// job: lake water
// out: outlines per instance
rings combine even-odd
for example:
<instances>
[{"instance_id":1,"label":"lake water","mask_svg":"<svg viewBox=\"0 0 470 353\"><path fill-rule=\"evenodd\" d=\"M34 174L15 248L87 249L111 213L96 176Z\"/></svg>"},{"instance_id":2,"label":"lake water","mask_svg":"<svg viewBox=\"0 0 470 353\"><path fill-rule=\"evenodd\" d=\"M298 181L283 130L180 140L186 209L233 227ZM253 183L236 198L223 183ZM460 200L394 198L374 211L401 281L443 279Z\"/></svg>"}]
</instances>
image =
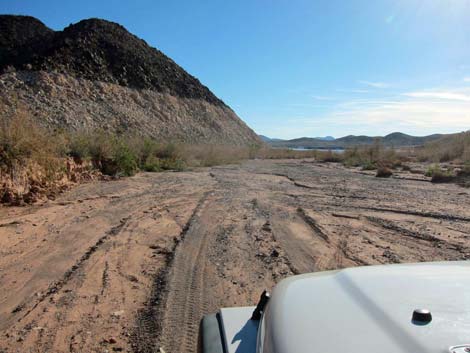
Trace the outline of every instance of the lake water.
<instances>
[{"instance_id":1,"label":"lake water","mask_svg":"<svg viewBox=\"0 0 470 353\"><path fill-rule=\"evenodd\" d=\"M343 149L333 149L315 148L310 148L299 147L295 148L289 148L289 149L297 151L326 151L324 152L330 151L336 153L344 153L345 150Z\"/></svg>"}]
</instances>

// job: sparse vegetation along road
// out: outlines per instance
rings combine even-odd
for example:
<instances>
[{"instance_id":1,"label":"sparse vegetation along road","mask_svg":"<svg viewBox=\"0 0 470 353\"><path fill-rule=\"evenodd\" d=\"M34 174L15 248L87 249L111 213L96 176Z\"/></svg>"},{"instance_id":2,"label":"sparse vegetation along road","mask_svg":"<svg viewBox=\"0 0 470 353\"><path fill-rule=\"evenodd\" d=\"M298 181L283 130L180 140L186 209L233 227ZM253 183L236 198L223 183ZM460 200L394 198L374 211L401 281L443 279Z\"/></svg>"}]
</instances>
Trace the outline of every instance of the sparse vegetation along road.
<instances>
[{"instance_id":1,"label":"sparse vegetation along road","mask_svg":"<svg viewBox=\"0 0 470 353\"><path fill-rule=\"evenodd\" d=\"M41 206L0 208L0 352L97 352L112 351L153 352L162 347L167 353L194 352L197 338L198 322L202 315L224 306L255 304L263 288L270 288L283 278L294 274L361 265L422 261L470 259L470 190L451 184L434 184L406 172L400 172L387 179L374 178L375 173L343 168L338 164L313 162L309 160L253 160L240 165L200 169L192 172L145 173L115 181L84 184Z\"/></svg>"}]
</instances>

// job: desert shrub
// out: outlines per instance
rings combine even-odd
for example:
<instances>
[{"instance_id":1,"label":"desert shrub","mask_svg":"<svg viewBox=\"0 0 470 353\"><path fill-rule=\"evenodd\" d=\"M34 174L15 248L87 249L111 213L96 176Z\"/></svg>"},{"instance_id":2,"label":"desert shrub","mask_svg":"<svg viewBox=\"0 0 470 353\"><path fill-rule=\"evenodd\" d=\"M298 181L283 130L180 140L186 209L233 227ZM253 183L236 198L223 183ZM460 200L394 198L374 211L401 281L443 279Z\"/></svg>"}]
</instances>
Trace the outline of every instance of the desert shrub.
<instances>
[{"instance_id":1,"label":"desert shrub","mask_svg":"<svg viewBox=\"0 0 470 353\"><path fill-rule=\"evenodd\" d=\"M426 176L431 177L431 182L438 183L451 182L455 177L455 175L449 170L445 170L441 168L438 164L436 164L432 166L428 168L428 169L425 173Z\"/></svg>"},{"instance_id":2,"label":"desert shrub","mask_svg":"<svg viewBox=\"0 0 470 353\"><path fill-rule=\"evenodd\" d=\"M117 141L114 147L113 155L112 157L117 169L115 174L120 174L126 176L131 176L135 174L138 170L138 158L128 145L123 141Z\"/></svg>"},{"instance_id":3,"label":"desert shrub","mask_svg":"<svg viewBox=\"0 0 470 353\"><path fill-rule=\"evenodd\" d=\"M183 159L183 151L181 146L173 142L172 142L160 145L156 148L155 153L156 157L160 158L161 159L166 159L170 160L175 159Z\"/></svg>"},{"instance_id":4,"label":"desert shrub","mask_svg":"<svg viewBox=\"0 0 470 353\"><path fill-rule=\"evenodd\" d=\"M441 173L442 171L439 165L437 164L435 164L429 167L428 168L425 173L425 176L430 177L431 177L436 173Z\"/></svg>"},{"instance_id":5,"label":"desert shrub","mask_svg":"<svg viewBox=\"0 0 470 353\"><path fill-rule=\"evenodd\" d=\"M457 161L464 162L470 162L470 131L443 137L442 139L427 144L418 152L418 158L420 161L441 162Z\"/></svg>"},{"instance_id":6,"label":"desert shrub","mask_svg":"<svg viewBox=\"0 0 470 353\"><path fill-rule=\"evenodd\" d=\"M75 160L80 162L87 159L91 157L90 146L91 136L83 133L75 133L70 135L68 141L68 149L67 154Z\"/></svg>"},{"instance_id":7,"label":"desert shrub","mask_svg":"<svg viewBox=\"0 0 470 353\"><path fill-rule=\"evenodd\" d=\"M459 176L470 176L470 161L468 162L466 162L463 167L459 173Z\"/></svg>"},{"instance_id":8,"label":"desert shrub","mask_svg":"<svg viewBox=\"0 0 470 353\"><path fill-rule=\"evenodd\" d=\"M162 170L163 169L162 166L161 160L156 157L152 155L149 155L143 164L142 167L143 170L149 172L158 172Z\"/></svg>"},{"instance_id":9,"label":"desert shrub","mask_svg":"<svg viewBox=\"0 0 470 353\"><path fill-rule=\"evenodd\" d=\"M25 111L19 110L11 117L3 120L0 130L0 168L7 173L13 174L16 168L23 166L27 161L31 161L37 164L44 172L46 179L54 178L55 174L60 171L62 167L57 159L64 150L63 143L63 139L48 132L33 122L29 117Z\"/></svg>"},{"instance_id":10,"label":"desert shrub","mask_svg":"<svg viewBox=\"0 0 470 353\"><path fill-rule=\"evenodd\" d=\"M186 163L183 159L177 158L171 158L169 159L165 159L161 160L161 168L164 170L169 170L182 171L186 169Z\"/></svg>"},{"instance_id":11,"label":"desert shrub","mask_svg":"<svg viewBox=\"0 0 470 353\"><path fill-rule=\"evenodd\" d=\"M412 168L408 165L404 164L402 164L402 170L405 171L411 171Z\"/></svg>"},{"instance_id":12,"label":"desert shrub","mask_svg":"<svg viewBox=\"0 0 470 353\"><path fill-rule=\"evenodd\" d=\"M329 162L338 163L343 161L343 160L342 156L338 153L329 150L327 151L317 151L317 154L316 159L322 162Z\"/></svg>"},{"instance_id":13,"label":"desert shrub","mask_svg":"<svg viewBox=\"0 0 470 353\"><path fill-rule=\"evenodd\" d=\"M102 131L91 134L80 135L71 141L75 141L70 148L70 153L73 157L77 157L82 159L86 158L90 158L94 166L104 174L109 175L115 175L132 176L139 170L139 157L126 138Z\"/></svg>"},{"instance_id":14,"label":"desert shrub","mask_svg":"<svg viewBox=\"0 0 470 353\"><path fill-rule=\"evenodd\" d=\"M207 167L225 164L235 164L247 159L250 157L250 148L248 147L225 146L217 145L195 145L189 146L188 144L183 150L184 159L189 164L193 166L202 166Z\"/></svg>"},{"instance_id":15,"label":"desert shrub","mask_svg":"<svg viewBox=\"0 0 470 353\"><path fill-rule=\"evenodd\" d=\"M366 162L362 167L362 170L367 171L373 170L377 169L377 167L374 163L370 162Z\"/></svg>"},{"instance_id":16,"label":"desert shrub","mask_svg":"<svg viewBox=\"0 0 470 353\"><path fill-rule=\"evenodd\" d=\"M431 182L436 183L441 183L452 182L454 179L454 175L451 174L447 172L442 172L444 173L437 173L432 176L431 181Z\"/></svg>"},{"instance_id":17,"label":"desert shrub","mask_svg":"<svg viewBox=\"0 0 470 353\"><path fill-rule=\"evenodd\" d=\"M248 157L249 159L253 159L257 158L259 152L262 148L263 147L259 144L251 144L248 148Z\"/></svg>"},{"instance_id":18,"label":"desert shrub","mask_svg":"<svg viewBox=\"0 0 470 353\"><path fill-rule=\"evenodd\" d=\"M230 151L226 149L222 150L214 146L208 146L204 153L203 157L201 159L201 165L207 167L215 166L218 165L223 164L238 163L240 160L239 156L238 156L233 153L235 151Z\"/></svg>"},{"instance_id":19,"label":"desert shrub","mask_svg":"<svg viewBox=\"0 0 470 353\"><path fill-rule=\"evenodd\" d=\"M159 144L154 140L150 138L146 138L142 140L139 141L143 141L142 142L139 149L136 151L140 158L141 162L146 162L149 158L152 159L153 157L158 158L157 156L157 152L159 149Z\"/></svg>"},{"instance_id":20,"label":"desert shrub","mask_svg":"<svg viewBox=\"0 0 470 353\"><path fill-rule=\"evenodd\" d=\"M303 159L312 158L322 162L342 162L343 158L342 154L334 151L328 150L321 151L317 150L296 150L285 148L276 148L260 147L256 153L255 158L268 159Z\"/></svg>"},{"instance_id":21,"label":"desert shrub","mask_svg":"<svg viewBox=\"0 0 470 353\"><path fill-rule=\"evenodd\" d=\"M139 168L142 170L150 172L156 172L164 170L175 170L180 171L186 169L188 156L187 151L190 151L190 147L186 147L184 144L174 142L162 143L150 138L132 137L125 137L124 139L132 152L133 152L137 160Z\"/></svg>"},{"instance_id":22,"label":"desert shrub","mask_svg":"<svg viewBox=\"0 0 470 353\"><path fill-rule=\"evenodd\" d=\"M393 174L392 170L388 167L384 166L382 166L377 169L376 177L383 178L388 178L392 176Z\"/></svg>"},{"instance_id":23,"label":"desert shrub","mask_svg":"<svg viewBox=\"0 0 470 353\"><path fill-rule=\"evenodd\" d=\"M100 169L102 164L108 161L112 160L114 148L116 142L115 137L110 134L103 132L97 132L97 133L90 135L88 143L88 152L91 159L94 165Z\"/></svg>"},{"instance_id":24,"label":"desert shrub","mask_svg":"<svg viewBox=\"0 0 470 353\"><path fill-rule=\"evenodd\" d=\"M214 146L206 146L206 147L202 152L199 157L200 163L200 165L205 167L209 167L221 164L223 164L224 156L224 154Z\"/></svg>"},{"instance_id":25,"label":"desert shrub","mask_svg":"<svg viewBox=\"0 0 470 353\"><path fill-rule=\"evenodd\" d=\"M461 157L462 162L466 164L468 166L470 166L470 143L467 145L466 145L463 151L463 153Z\"/></svg>"},{"instance_id":26,"label":"desert shrub","mask_svg":"<svg viewBox=\"0 0 470 353\"><path fill-rule=\"evenodd\" d=\"M457 171L455 178L455 181L460 185L464 187L469 188L470 186L470 162L468 162L463 165L461 169Z\"/></svg>"},{"instance_id":27,"label":"desert shrub","mask_svg":"<svg viewBox=\"0 0 470 353\"><path fill-rule=\"evenodd\" d=\"M373 163L370 161L366 161L360 153L357 147L351 149L347 149L344 153L344 157L343 162L346 166L351 167L358 167L362 165L364 165L368 163Z\"/></svg>"},{"instance_id":28,"label":"desert shrub","mask_svg":"<svg viewBox=\"0 0 470 353\"><path fill-rule=\"evenodd\" d=\"M319 151L313 150L294 150L286 148L280 148L260 147L256 154L254 158L269 159L296 159L313 158L317 158L319 154Z\"/></svg>"},{"instance_id":29,"label":"desert shrub","mask_svg":"<svg viewBox=\"0 0 470 353\"><path fill-rule=\"evenodd\" d=\"M282 148L278 148L262 147L257 153L256 158L267 159L276 159L293 158L294 152L293 150Z\"/></svg>"},{"instance_id":30,"label":"desert shrub","mask_svg":"<svg viewBox=\"0 0 470 353\"><path fill-rule=\"evenodd\" d=\"M89 160L95 169L100 170L103 174L114 175L130 176L141 170L155 172L163 170L183 170L189 166L211 166L223 164L236 163L249 158L256 158L260 153L261 148L257 145L245 147L237 147L210 145L189 145L173 142L161 142L153 139L101 131L88 132L84 131L71 133L67 132L55 133L42 129L30 120L28 114L16 110L11 119L4 119L0 129L0 170L4 173L13 173L16 167L33 161L32 165L40 165L42 173L59 179L60 173L65 171L63 158L67 156L72 157L78 162Z\"/></svg>"},{"instance_id":31,"label":"desert shrub","mask_svg":"<svg viewBox=\"0 0 470 353\"><path fill-rule=\"evenodd\" d=\"M386 167L390 169L394 169L402 165L402 160L408 158L404 155L400 155L392 148L386 148L382 146L380 142L376 140L373 145L367 146L358 146L346 149L343 156L343 164L349 167L360 167L364 170L374 170L381 167Z\"/></svg>"}]
</instances>

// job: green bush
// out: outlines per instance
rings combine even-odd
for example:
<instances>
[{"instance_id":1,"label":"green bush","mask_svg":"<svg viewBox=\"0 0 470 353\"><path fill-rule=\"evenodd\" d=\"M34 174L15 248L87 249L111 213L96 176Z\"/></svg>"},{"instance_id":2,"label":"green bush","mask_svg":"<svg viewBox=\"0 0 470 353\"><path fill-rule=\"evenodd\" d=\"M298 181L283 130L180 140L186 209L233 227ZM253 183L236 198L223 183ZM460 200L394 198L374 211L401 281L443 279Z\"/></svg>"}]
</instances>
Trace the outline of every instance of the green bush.
<instances>
[{"instance_id":1,"label":"green bush","mask_svg":"<svg viewBox=\"0 0 470 353\"><path fill-rule=\"evenodd\" d=\"M147 157L147 158L143 164L142 170L149 172L158 172L162 170L162 163L160 159L153 155L151 155Z\"/></svg>"},{"instance_id":2,"label":"green bush","mask_svg":"<svg viewBox=\"0 0 470 353\"><path fill-rule=\"evenodd\" d=\"M85 134L74 134L70 136L68 143L68 150L67 154L71 157L75 159L76 161L80 162L89 158L90 158L90 136Z\"/></svg>"},{"instance_id":3,"label":"green bush","mask_svg":"<svg viewBox=\"0 0 470 353\"><path fill-rule=\"evenodd\" d=\"M450 170L445 170L441 168L438 164L436 164L432 166L428 168L428 169L425 173L426 176L431 177L431 182L438 183L450 182L454 180L455 176Z\"/></svg>"},{"instance_id":4,"label":"green bush","mask_svg":"<svg viewBox=\"0 0 470 353\"><path fill-rule=\"evenodd\" d=\"M362 170L367 171L373 170L377 169L377 166L372 162L369 161L367 162L362 166Z\"/></svg>"},{"instance_id":5,"label":"green bush","mask_svg":"<svg viewBox=\"0 0 470 353\"><path fill-rule=\"evenodd\" d=\"M163 170L169 170L182 171L186 168L186 164L183 159L177 158L171 158L169 159L165 159L161 160L161 165Z\"/></svg>"},{"instance_id":6,"label":"green bush","mask_svg":"<svg viewBox=\"0 0 470 353\"><path fill-rule=\"evenodd\" d=\"M438 164L434 164L427 169L424 176L431 177L436 173L440 173L442 171L439 165Z\"/></svg>"},{"instance_id":7,"label":"green bush","mask_svg":"<svg viewBox=\"0 0 470 353\"><path fill-rule=\"evenodd\" d=\"M131 138L126 139L131 149L138 158L139 160L139 165L143 168L148 163L152 163L152 157L156 157L156 153L159 147L158 143L154 140L148 137L144 138L136 137Z\"/></svg>"},{"instance_id":8,"label":"green bush","mask_svg":"<svg viewBox=\"0 0 470 353\"><path fill-rule=\"evenodd\" d=\"M110 134L100 132L89 136L88 147L88 152L91 159L94 165L100 170L102 163L109 163L113 158L113 154L116 141L116 138Z\"/></svg>"},{"instance_id":9,"label":"green bush","mask_svg":"<svg viewBox=\"0 0 470 353\"><path fill-rule=\"evenodd\" d=\"M138 170L138 165L137 156L132 152L130 148L125 142L121 141L116 143L114 147L113 159L117 168L117 173L126 176L131 176L135 174Z\"/></svg>"},{"instance_id":10,"label":"green bush","mask_svg":"<svg viewBox=\"0 0 470 353\"><path fill-rule=\"evenodd\" d=\"M394 169L401 166L402 162L406 157L397 153L393 148L385 148L378 139L372 145L364 146L358 146L346 149L343 155L343 164L349 167L360 167L364 170L374 170L383 167Z\"/></svg>"},{"instance_id":11,"label":"green bush","mask_svg":"<svg viewBox=\"0 0 470 353\"><path fill-rule=\"evenodd\" d=\"M69 142L69 155L76 159L82 160L90 158L94 166L104 174L109 175L115 175L132 176L139 170L139 160L137 154L131 147L128 140L123 137L104 132L99 132L91 134L83 134L72 136Z\"/></svg>"},{"instance_id":12,"label":"green bush","mask_svg":"<svg viewBox=\"0 0 470 353\"><path fill-rule=\"evenodd\" d=\"M161 159L166 159L171 160L182 159L182 155L181 157L182 152L178 145L174 143L168 143L166 144L161 145L156 149L155 153L156 157L157 157Z\"/></svg>"}]
</instances>

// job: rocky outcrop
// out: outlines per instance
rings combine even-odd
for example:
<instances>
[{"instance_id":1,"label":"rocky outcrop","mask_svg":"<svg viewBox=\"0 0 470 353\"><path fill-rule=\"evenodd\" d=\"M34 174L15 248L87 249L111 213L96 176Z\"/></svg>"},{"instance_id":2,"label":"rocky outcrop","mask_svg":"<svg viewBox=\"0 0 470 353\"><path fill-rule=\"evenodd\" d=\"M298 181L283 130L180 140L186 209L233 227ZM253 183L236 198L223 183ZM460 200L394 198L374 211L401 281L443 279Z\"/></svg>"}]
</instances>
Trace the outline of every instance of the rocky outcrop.
<instances>
[{"instance_id":1,"label":"rocky outcrop","mask_svg":"<svg viewBox=\"0 0 470 353\"><path fill-rule=\"evenodd\" d=\"M52 31L35 18L18 16L0 16L0 73L0 95L4 104L3 111L7 112L19 105L30 111L40 124L52 129L78 130L83 129L102 129L118 132L129 132L165 140L177 140L192 143L218 143L234 145L260 144L258 136L227 106L206 87L158 50L151 47L118 24L98 19L85 20L69 26L62 31Z\"/></svg>"},{"instance_id":2,"label":"rocky outcrop","mask_svg":"<svg viewBox=\"0 0 470 353\"><path fill-rule=\"evenodd\" d=\"M189 143L200 143L242 145L257 143L257 137L236 115L232 110L224 105L215 105L201 99L180 97L145 89L137 89L104 82L81 79L58 73L22 71L1 75L0 80L0 95L5 105L0 105L0 114L7 117L17 105L28 110L38 123L50 129L66 129L76 131L101 129L118 133L128 132L143 136L149 136L164 141L179 141Z\"/></svg>"},{"instance_id":3,"label":"rocky outcrop","mask_svg":"<svg viewBox=\"0 0 470 353\"><path fill-rule=\"evenodd\" d=\"M3 68L8 65L14 65L20 61L22 57L25 58L29 58L33 55L33 51L30 45L32 42L37 43L43 40L46 40L52 36L54 31L45 26L42 22L32 17L26 16L20 16L0 15L0 68Z\"/></svg>"}]
</instances>

